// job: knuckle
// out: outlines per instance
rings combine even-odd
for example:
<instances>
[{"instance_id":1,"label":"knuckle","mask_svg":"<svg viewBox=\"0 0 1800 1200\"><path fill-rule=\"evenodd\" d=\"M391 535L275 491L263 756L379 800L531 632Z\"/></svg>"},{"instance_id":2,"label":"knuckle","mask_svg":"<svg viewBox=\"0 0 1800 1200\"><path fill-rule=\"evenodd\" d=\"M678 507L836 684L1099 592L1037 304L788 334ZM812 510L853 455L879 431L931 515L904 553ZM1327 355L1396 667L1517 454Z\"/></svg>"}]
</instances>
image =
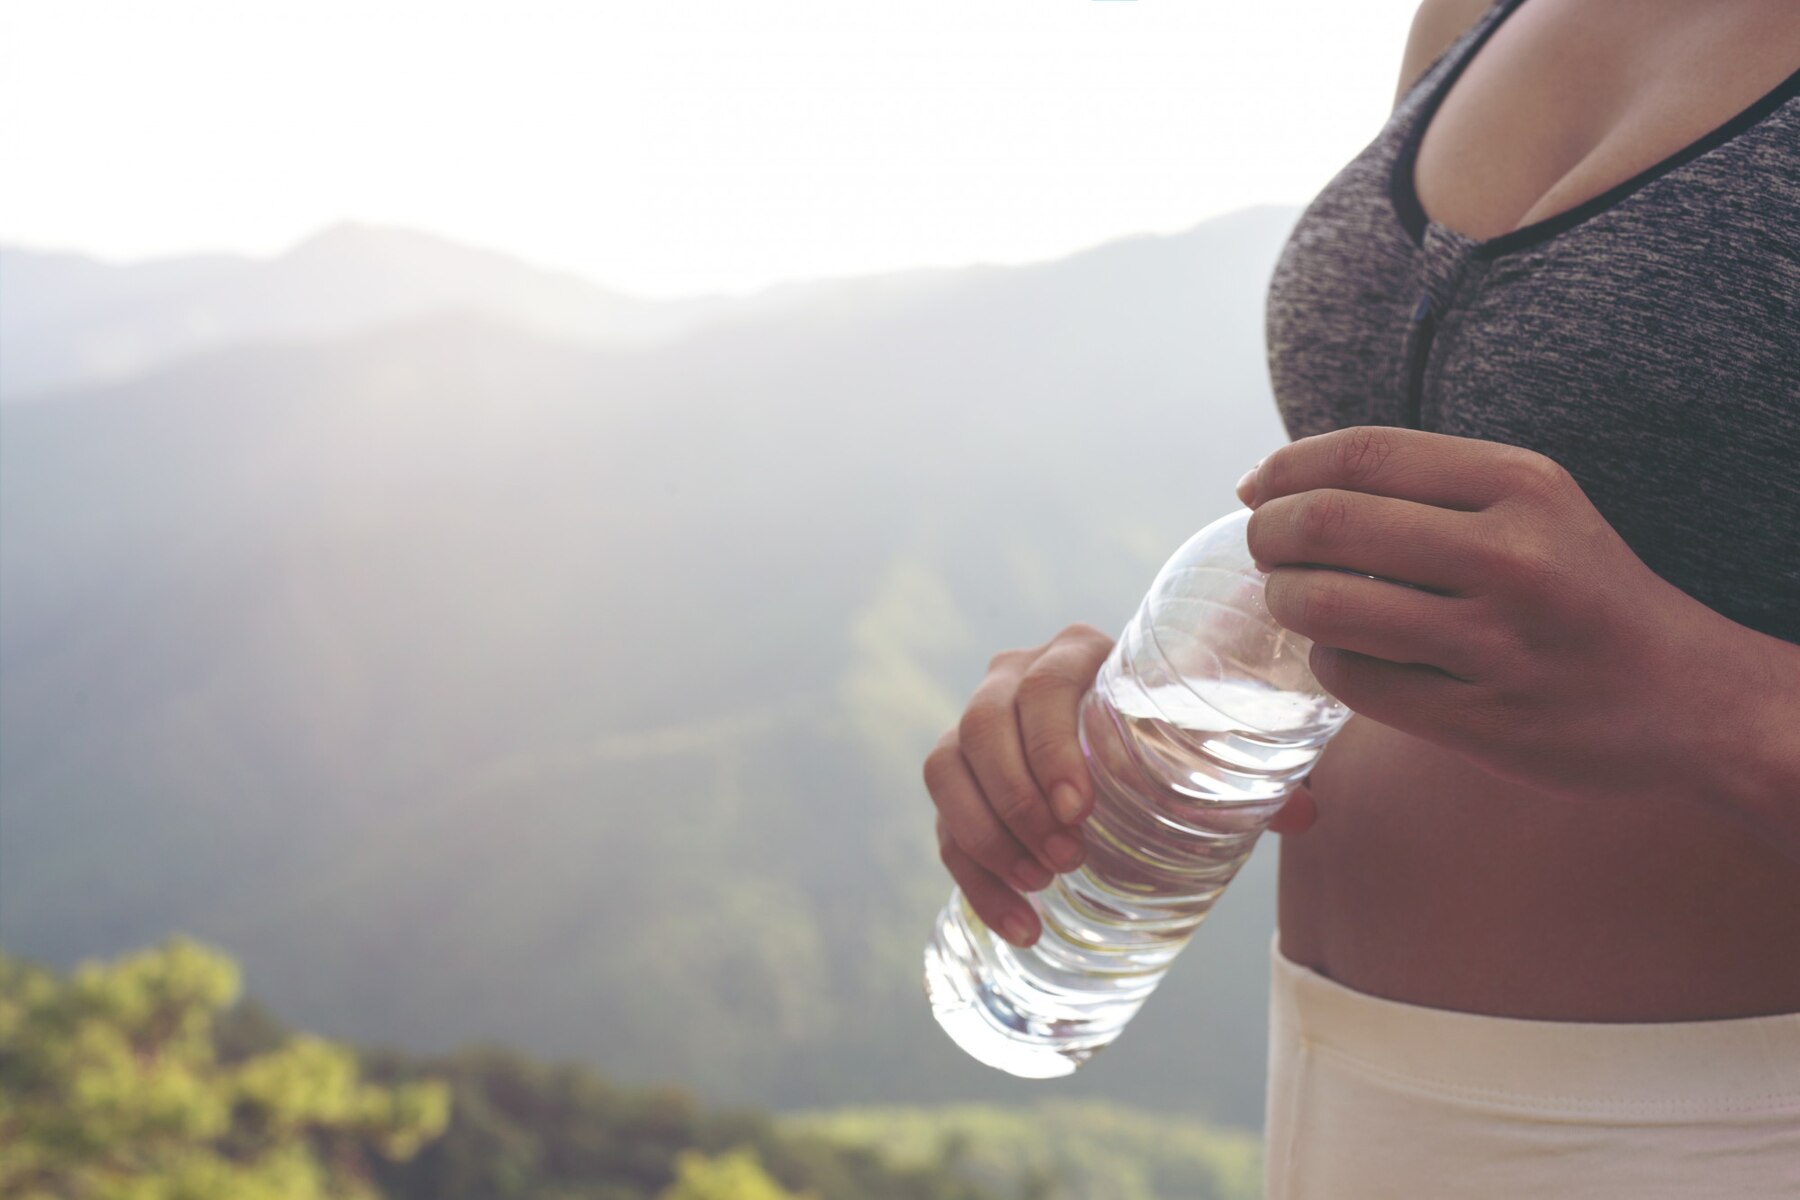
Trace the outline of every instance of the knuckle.
<instances>
[{"instance_id":1,"label":"knuckle","mask_svg":"<svg viewBox=\"0 0 1800 1200\"><path fill-rule=\"evenodd\" d=\"M1540 582L1554 578L1558 573L1558 558L1553 548L1542 537L1530 536L1519 539L1514 552L1515 568L1522 578Z\"/></svg>"},{"instance_id":2,"label":"knuckle","mask_svg":"<svg viewBox=\"0 0 1800 1200\"><path fill-rule=\"evenodd\" d=\"M994 804L995 812L1009 828L1021 828L1031 820L1042 806L1034 786L1014 781L1002 789Z\"/></svg>"},{"instance_id":3,"label":"knuckle","mask_svg":"<svg viewBox=\"0 0 1800 1200\"><path fill-rule=\"evenodd\" d=\"M981 704L972 706L965 711L958 723L959 742L966 747L980 747L990 744L1002 735L1012 722L1011 712L994 705Z\"/></svg>"},{"instance_id":4,"label":"knuckle","mask_svg":"<svg viewBox=\"0 0 1800 1200\"><path fill-rule=\"evenodd\" d=\"M1099 629L1084 622L1066 626L1048 645L1048 649L1060 651L1053 656L1058 664L1060 673L1066 677L1082 675L1096 669L1113 647L1115 639ZM1084 678L1078 681L1084 685L1088 680Z\"/></svg>"},{"instance_id":5,"label":"knuckle","mask_svg":"<svg viewBox=\"0 0 1800 1200\"><path fill-rule=\"evenodd\" d=\"M989 658L986 670L991 673L1009 668L1028 652L1017 648L1001 650Z\"/></svg>"},{"instance_id":6,"label":"knuckle","mask_svg":"<svg viewBox=\"0 0 1800 1200\"><path fill-rule=\"evenodd\" d=\"M1040 666L1027 670L1020 680L1016 692L1017 701L1021 705L1035 705L1064 696L1072 690L1072 684L1070 680L1052 670Z\"/></svg>"},{"instance_id":7,"label":"knuckle","mask_svg":"<svg viewBox=\"0 0 1800 1200\"><path fill-rule=\"evenodd\" d=\"M1083 643L1092 641L1096 639L1109 640L1106 635L1092 625L1078 622L1066 626L1058 632L1053 641Z\"/></svg>"},{"instance_id":8,"label":"knuckle","mask_svg":"<svg viewBox=\"0 0 1800 1200\"><path fill-rule=\"evenodd\" d=\"M1508 523L1496 520L1495 514L1481 514L1474 526L1476 533L1469 539L1465 552L1482 578L1491 577L1494 573L1509 571L1511 567L1511 552L1512 532Z\"/></svg>"},{"instance_id":9,"label":"knuckle","mask_svg":"<svg viewBox=\"0 0 1800 1200\"><path fill-rule=\"evenodd\" d=\"M1517 588L1521 586L1530 594L1542 594L1548 584L1553 591L1562 570L1556 549L1542 534L1531 531L1515 530L1507 541L1502 569L1504 575L1503 582Z\"/></svg>"},{"instance_id":10,"label":"knuckle","mask_svg":"<svg viewBox=\"0 0 1800 1200\"><path fill-rule=\"evenodd\" d=\"M1484 685L1505 673L1512 656L1512 648L1502 631L1464 631L1432 660L1433 664L1454 680L1467 684Z\"/></svg>"},{"instance_id":11,"label":"knuckle","mask_svg":"<svg viewBox=\"0 0 1800 1200\"><path fill-rule=\"evenodd\" d=\"M1353 484L1368 484L1379 475L1395 448L1392 435L1380 426L1357 426L1344 431L1333 447L1333 466L1339 475Z\"/></svg>"},{"instance_id":12,"label":"knuckle","mask_svg":"<svg viewBox=\"0 0 1800 1200\"><path fill-rule=\"evenodd\" d=\"M1335 581L1327 578L1317 578L1298 590L1292 601L1296 619L1304 629L1325 630L1337 625L1343 619L1345 607L1342 589Z\"/></svg>"},{"instance_id":13,"label":"knuckle","mask_svg":"<svg viewBox=\"0 0 1800 1200\"><path fill-rule=\"evenodd\" d=\"M1302 499L1294 518L1300 534L1307 544L1325 547L1332 545L1346 526L1349 514L1348 498L1344 493L1331 490L1321 490L1310 493Z\"/></svg>"},{"instance_id":14,"label":"knuckle","mask_svg":"<svg viewBox=\"0 0 1800 1200\"><path fill-rule=\"evenodd\" d=\"M1568 471L1562 469L1562 464L1551 457L1520 446L1507 446L1507 470L1516 482L1517 495L1532 501L1559 495L1575 481Z\"/></svg>"},{"instance_id":15,"label":"knuckle","mask_svg":"<svg viewBox=\"0 0 1800 1200\"><path fill-rule=\"evenodd\" d=\"M1566 488L1573 484L1573 479L1566 469L1549 457L1533 451L1521 450L1521 471L1528 491L1539 497L1560 495Z\"/></svg>"},{"instance_id":16,"label":"knuckle","mask_svg":"<svg viewBox=\"0 0 1800 1200\"><path fill-rule=\"evenodd\" d=\"M1026 739L1025 750L1028 761L1037 768L1048 769L1048 774L1054 776L1066 763L1079 756L1078 744L1072 732L1053 727L1035 729Z\"/></svg>"},{"instance_id":17,"label":"knuckle","mask_svg":"<svg viewBox=\"0 0 1800 1200\"><path fill-rule=\"evenodd\" d=\"M1472 551L1480 571L1504 590L1514 584L1540 582L1561 572L1555 547L1545 536L1520 520L1503 520L1486 524L1484 533L1472 542Z\"/></svg>"},{"instance_id":18,"label":"knuckle","mask_svg":"<svg viewBox=\"0 0 1800 1200\"><path fill-rule=\"evenodd\" d=\"M1027 759L1034 776L1045 781L1048 788L1058 781L1070 780L1086 774L1078 742L1074 737L1051 733L1038 735L1026 749ZM1047 812L1049 802L1041 800Z\"/></svg>"},{"instance_id":19,"label":"knuckle","mask_svg":"<svg viewBox=\"0 0 1800 1200\"><path fill-rule=\"evenodd\" d=\"M952 757L958 755L958 751L945 742L941 742L925 758L922 770L922 777L927 789L934 797L944 790L952 770Z\"/></svg>"},{"instance_id":20,"label":"knuckle","mask_svg":"<svg viewBox=\"0 0 1800 1200\"><path fill-rule=\"evenodd\" d=\"M996 829L989 829L971 835L960 843L966 855L976 863L990 870L1001 871L1010 858L1007 835Z\"/></svg>"}]
</instances>

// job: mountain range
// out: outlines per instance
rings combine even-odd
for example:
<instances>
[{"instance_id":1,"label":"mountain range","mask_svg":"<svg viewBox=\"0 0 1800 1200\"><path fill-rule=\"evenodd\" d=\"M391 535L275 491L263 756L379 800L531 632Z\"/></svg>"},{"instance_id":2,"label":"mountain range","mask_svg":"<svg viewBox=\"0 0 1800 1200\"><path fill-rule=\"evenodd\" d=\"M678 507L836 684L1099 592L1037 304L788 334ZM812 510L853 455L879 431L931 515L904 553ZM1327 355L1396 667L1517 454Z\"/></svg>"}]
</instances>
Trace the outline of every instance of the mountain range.
<instances>
[{"instance_id":1,"label":"mountain range","mask_svg":"<svg viewBox=\"0 0 1800 1200\"><path fill-rule=\"evenodd\" d=\"M38 399L96 384L121 381L196 354L249 341L302 342L347 335L458 308L550 337L596 345L631 347L665 344L707 323L805 309L816 319L845 304L868 309L930 291L958 271L918 271L844 280L801 281L769 287L746 297L706 296L652 301L600 287L571 273L535 266L502 254L408 228L344 222L328 227L268 260L233 254L191 255L126 264L107 263L82 254L0 246L0 404Z\"/></svg>"},{"instance_id":2,"label":"mountain range","mask_svg":"<svg viewBox=\"0 0 1800 1200\"><path fill-rule=\"evenodd\" d=\"M432 1052L483 1039L591 1061L618 1078L679 1079L715 1099L790 1106L1103 1096L1254 1125L1259 1118L1272 879L1265 847L1122 1041L1069 1081L1027 1086L967 1062L931 1025L919 986L919 950L950 885L937 863L919 764L1001 647L1036 644L1072 620L1119 629L1162 559L1194 529L1233 506L1231 482L1284 437L1267 388L1261 296L1293 211L1266 209L1101 246L1056 262L797 284L742 298L633 302L567 277L400 229L339 227L268 263L212 256L119 267L13 249L0 257L0 654L0 943L62 964L186 931L229 949L284 1018L330 1035Z\"/></svg>"}]
</instances>

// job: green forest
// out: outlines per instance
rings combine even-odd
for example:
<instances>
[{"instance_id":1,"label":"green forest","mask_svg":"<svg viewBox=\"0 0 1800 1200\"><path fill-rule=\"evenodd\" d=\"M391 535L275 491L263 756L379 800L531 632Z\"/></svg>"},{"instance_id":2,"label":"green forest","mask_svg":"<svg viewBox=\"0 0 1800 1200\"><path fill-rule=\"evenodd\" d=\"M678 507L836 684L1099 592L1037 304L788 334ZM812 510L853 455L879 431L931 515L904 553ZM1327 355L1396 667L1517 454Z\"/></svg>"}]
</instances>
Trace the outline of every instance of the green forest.
<instances>
[{"instance_id":1,"label":"green forest","mask_svg":"<svg viewBox=\"0 0 1800 1200\"><path fill-rule=\"evenodd\" d=\"M1161 1197L1249 1200L1260 1188L1255 1138L1093 1103L1010 1110L993 1107L842 1110L781 1116L748 1108L708 1108L677 1087L619 1087L585 1066L545 1064L503 1048L475 1048L433 1058L351 1047L292 1030L244 994L239 967L225 953L176 937L157 947L60 972L0 953L0 1196L10 1200L826 1200L1151 1200Z\"/></svg>"}]
</instances>

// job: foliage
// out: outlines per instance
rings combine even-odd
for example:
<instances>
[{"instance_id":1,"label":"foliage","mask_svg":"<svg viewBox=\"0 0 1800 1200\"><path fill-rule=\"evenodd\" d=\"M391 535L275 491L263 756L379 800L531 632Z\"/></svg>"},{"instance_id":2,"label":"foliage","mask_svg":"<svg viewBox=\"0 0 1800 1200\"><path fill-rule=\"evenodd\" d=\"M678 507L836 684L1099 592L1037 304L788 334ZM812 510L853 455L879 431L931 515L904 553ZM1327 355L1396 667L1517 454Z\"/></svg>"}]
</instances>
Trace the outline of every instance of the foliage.
<instances>
[{"instance_id":1,"label":"foliage","mask_svg":"<svg viewBox=\"0 0 1800 1200\"><path fill-rule=\"evenodd\" d=\"M657 1200L801 1200L769 1178L753 1151L741 1149L717 1158L710 1158L693 1151L683 1152L677 1161L677 1179Z\"/></svg>"},{"instance_id":2,"label":"foliage","mask_svg":"<svg viewBox=\"0 0 1800 1200\"><path fill-rule=\"evenodd\" d=\"M949 1161L963 1177L983 1183L999 1193L1046 1200L1254 1200L1262 1195L1260 1141L1252 1134L1218 1128L1199 1120L1143 1112L1104 1103L1049 1103L1032 1108L1010 1109L987 1106L957 1106L941 1108L869 1108L794 1115L787 1122L790 1129L824 1135L842 1143L876 1148L898 1162Z\"/></svg>"},{"instance_id":3,"label":"foliage","mask_svg":"<svg viewBox=\"0 0 1800 1200\"><path fill-rule=\"evenodd\" d=\"M381 1050L364 1053L290 1031L256 1003L238 1003L239 973L228 957L176 938L161 947L61 975L0 955L0 1196L22 1200L298 1200L384 1196L396 1200L1151 1200L1178 1196L1238 1200L1259 1194L1257 1146L1252 1136L1100 1104L1050 1104L1034 1108L864 1109L776 1118L751 1110L708 1110L676 1088L617 1087L584 1067L543 1064L504 1049L477 1049L430 1061Z\"/></svg>"},{"instance_id":4,"label":"foliage","mask_svg":"<svg viewBox=\"0 0 1800 1200\"><path fill-rule=\"evenodd\" d=\"M738 1200L802 1196L810 1200L990 1200L1011 1194L990 1192L928 1154L896 1166L876 1150L781 1126L760 1111L706 1110L678 1088L617 1087L586 1067L545 1065L504 1049L477 1049L425 1062L389 1052L366 1055L367 1070L376 1078L404 1080L426 1075L446 1081L453 1093L452 1120L446 1133L409 1161L377 1165L376 1181L392 1200L660 1200L672 1195L687 1200L723 1195Z\"/></svg>"},{"instance_id":5,"label":"foliage","mask_svg":"<svg viewBox=\"0 0 1800 1200\"><path fill-rule=\"evenodd\" d=\"M442 1086L424 1080L387 1088L362 1083L353 1052L315 1037L296 1037L235 1062L220 1057L214 1040L215 1020L237 999L240 983L237 966L219 953L179 937L155 949L59 975L0 954L0 1196L29 1200L74 1197L96 1200L300 1200L368 1196L367 1164L376 1154L402 1160L439 1133L447 1122L448 1093Z\"/></svg>"}]
</instances>

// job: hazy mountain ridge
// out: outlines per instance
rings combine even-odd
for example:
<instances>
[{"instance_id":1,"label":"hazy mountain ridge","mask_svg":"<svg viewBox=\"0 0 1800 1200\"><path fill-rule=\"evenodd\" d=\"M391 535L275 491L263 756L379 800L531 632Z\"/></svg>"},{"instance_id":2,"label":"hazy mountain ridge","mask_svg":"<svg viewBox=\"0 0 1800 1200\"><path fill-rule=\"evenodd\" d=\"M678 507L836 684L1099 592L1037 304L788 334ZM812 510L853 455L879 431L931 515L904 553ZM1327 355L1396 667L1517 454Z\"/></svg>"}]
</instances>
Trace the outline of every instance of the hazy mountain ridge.
<instances>
[{"instance_id":1,"label":"hazy mountain ridge","mask_svg":"<svg viewBox=\"0 0 1800 1200\"><path fill-rule=\"evenodd\" d=\"M887 308L825 318L808 306L708 326L664 347L604 351L527 333L470 313L435 313L337 340L220 348L123 383L0 414L0 934L11 948L65 962L187 929L240 953L282 1012L334 1034L440 1049L482 1036L590 1059L625 1077L685 1079L720 1097L806 1104L1039 1095L965 1062L930 1026L917 986L919 940L943 895L917 763L1000 646L1037 642L1071 619L1118 627L1159 561L1191 529L1230 506L1230 481L1280 438L1260 358L1261 290L1289 213L1245 213L1174 238L1134 238L1057 263L947 277ZM1205 960L1185 965L1126 1041L1055 1094L1101 1093L1254 1121L1270 903L1265 865L1257 864L1204 932ZM1194 1082L1168 1073L1174 1055L1211 1071ZM558 983L520 996L520 977Z\"/></svg>"},{"instance_id":2,"label":"hazy mountain ridge","mask_svg":"<svg viewBox=\"0 0 1800 1200\"><path fill-rule=\"evenodd\" d=\"M349 222L327 228L271 259L210 253L113 265L79 254L0 247L0 403L60 398L94 386L118 383L200 354L239 344L331 340L458 311L547 337L617 350L658 348L700 329L722 327L748 339L799 321L817 330L884 318L928 305L979 280L994 282L1025 277L1045 266L917 269L863 277L798 281L770 286L749 295L650 300L615 293L568 273L527 266L503 255L414 230ZM1166 256L1184 240L1144 236L1119 240L1072 257L1125 260L1136 242ZM1226 219L1255 229L1292 220L1281 210L1258 209Z\"/></svg>"},{"instance_id":3,"label":"hazy mountain ridge","mask_svg":"<svg viewBox=\"0 0 1800 1200\"><path fill-rule=\"evenodd\" d=\"M694 326L725 300L647 301L610 292L571 274L532 267L505 256L413 230L345 223L325 229L272 259L206 254L114 266L75 254L0 248L0 344L6 351L0 378L0 401L51 397L88 384L117 382L196 353L247 341L329 339L449 308L465 308L545 335L618 346L665 342Z\"/></svg>"}]
</instances>

